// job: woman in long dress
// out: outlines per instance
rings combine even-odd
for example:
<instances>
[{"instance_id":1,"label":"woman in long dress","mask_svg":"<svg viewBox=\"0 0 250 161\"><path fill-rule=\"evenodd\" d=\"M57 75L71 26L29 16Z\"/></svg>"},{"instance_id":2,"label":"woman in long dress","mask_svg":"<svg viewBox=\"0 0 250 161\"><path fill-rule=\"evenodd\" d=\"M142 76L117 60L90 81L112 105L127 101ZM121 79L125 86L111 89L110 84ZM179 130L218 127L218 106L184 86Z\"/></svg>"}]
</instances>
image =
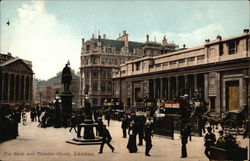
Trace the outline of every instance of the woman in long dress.
<instances>
[{"instance_id":1,"label":"woman in long dress","mask_svg":"<svg viewBox=\"0 0 250 161\"><path fill-rule=\"evenodd\" d=\"M130 122L129 129L129 138L128 142L127 147L130 153L136 153L138 151L136 143L136 134L135 123L133 120L131 124Z\"/></svg>"}]
</instances>

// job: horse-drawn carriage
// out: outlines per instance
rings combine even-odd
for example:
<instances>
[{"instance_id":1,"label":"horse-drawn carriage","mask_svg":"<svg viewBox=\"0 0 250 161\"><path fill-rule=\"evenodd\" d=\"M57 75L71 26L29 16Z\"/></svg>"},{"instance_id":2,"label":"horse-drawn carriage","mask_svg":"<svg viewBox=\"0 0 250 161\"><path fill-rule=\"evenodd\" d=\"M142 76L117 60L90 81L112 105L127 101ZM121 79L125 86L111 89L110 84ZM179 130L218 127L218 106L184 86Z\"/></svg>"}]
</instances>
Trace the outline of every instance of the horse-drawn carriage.
<instances>
[{"instance_id":1,"label":"horse-drawn carriage","mask_svg":"<svg viewBox=\"0 0 250 161\"><path fill-rule=\"evenodd\" d=\"M104 103L103 104L104 112L106 115L110 115L110 118L114 120L120 120L124 115L125 114L123 105L121 101L117 98L108 98L110 99L105 99Z\"/></svg>"},{"instance_id":2,"label":"horse-drawn carriage","mask_svg":"<svg viewBox=\"0 0 250 161\"><path fill-rule=\"evenodd\" d=\"M249 124L247 109L246 107L243 109L233 110L223 113L222 116L218 114L208 113L205 116L207 119L211 127L214 129L214 127L218 127L218 125L221 125L222 129L224 130L226 134L239 135L243 135L246 131L247 127Z\"/></svg>"}]
</instances>

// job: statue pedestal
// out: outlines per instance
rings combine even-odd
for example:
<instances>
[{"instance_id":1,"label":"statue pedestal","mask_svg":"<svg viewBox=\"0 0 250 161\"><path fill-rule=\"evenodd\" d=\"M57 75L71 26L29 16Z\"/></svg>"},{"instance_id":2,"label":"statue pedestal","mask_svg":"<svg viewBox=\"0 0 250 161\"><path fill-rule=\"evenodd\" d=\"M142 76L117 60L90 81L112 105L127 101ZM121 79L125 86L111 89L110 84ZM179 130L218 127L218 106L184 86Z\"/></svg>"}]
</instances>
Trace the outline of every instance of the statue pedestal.
<instances>
[{"instance_id":1,"label":"statue pedestal","mask_svg":"<svg viewBox=\"0 0 250 161\"><path fill-rule=\"evenodd\" d=\"M62 102L62 126L67 127L70 125L70 121L72 112L72 100L73 94L72 96L71 92L64 92L60 95Z\"/></svg>"},{"instance_id":2,"label":"statue pedestal","mask_svg":"<svg viewBox=\"0 0 250 161\"><path fill-rule=\"evenodd\" d=\"M73 140L65 141L68 143L78 145L94 145L101 144L103 138L99 136L95 136L93 132L93 128L99 125L97 124L99 123L90 123L92 124L86 123L82 123L79 125L80 127L78 130L82 128L83 126L84 130L84 135L83 137L79 136L72 139ZM77 132L80 133L80 131Z\"/></svg>"}]
</instances>

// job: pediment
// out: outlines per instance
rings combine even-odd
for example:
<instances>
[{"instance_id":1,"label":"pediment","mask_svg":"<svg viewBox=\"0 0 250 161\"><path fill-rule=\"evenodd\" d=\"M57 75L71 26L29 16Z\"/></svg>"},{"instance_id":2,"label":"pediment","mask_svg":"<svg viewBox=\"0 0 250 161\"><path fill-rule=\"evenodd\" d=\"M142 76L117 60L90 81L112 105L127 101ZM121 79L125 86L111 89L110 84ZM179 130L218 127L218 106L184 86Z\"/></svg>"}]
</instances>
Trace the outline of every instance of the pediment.
<instances>
[{"instance_id":1,"label":"pediment","mask_svg":"<svg viewBox=\"0 0 250 161\"><path fill-rule=\"evenodd\" d=\"M20 59L15 61L14 61L3 66L3 68L6 72L7 71L18 73L22 73L33 74L33 72L31 68L25 63Z\"/></svg>"}]
</instances>

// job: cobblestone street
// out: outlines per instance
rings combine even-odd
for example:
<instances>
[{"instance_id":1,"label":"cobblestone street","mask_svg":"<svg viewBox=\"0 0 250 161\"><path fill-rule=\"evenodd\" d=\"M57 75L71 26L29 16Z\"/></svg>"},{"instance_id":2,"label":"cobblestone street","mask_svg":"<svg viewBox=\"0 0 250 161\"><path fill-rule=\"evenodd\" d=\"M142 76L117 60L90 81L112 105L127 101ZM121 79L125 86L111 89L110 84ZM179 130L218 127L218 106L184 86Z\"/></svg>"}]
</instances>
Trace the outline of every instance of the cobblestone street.
<instances>
[{"instance_id":1,"label":"cobblestone street","mask_svg":"<svg viewBox=\"0 0 250 161\"><path fill-rule=\"evenodd\" d=\"M80 146L66 143L66 141L76 137L74 130L70 133L68 128L61 128L57 129L49 127L50 128L41 128L37 127L38 123L29 121L26 127L19 123L19 137L15 140L11 140L0 144L0 161L35 161L57 161L84 161L97 161L101 160L104 161L139 161L137 160L152 161L179 161L183 160L192 161L206 161L208 160L204 154L203 137L193 136L191 141L187 144L188 157L184 159L180 158L181 150L181 142L179 138L179 134L175 134L174 140L167 138L154 135L153 140L153 149L150 151L151 157L144 156L145 149L145 145L141 146L138 146L138 153L129 153L126 147L127 146L128 138L122 138L121 122L115 121L111 121L110 125L108 128L113 138L111 143L115 148L114 154L105 144L103 154L98 154L100 145L88 145ZM241 143L242 148L248 146L249 139L244 139L244 141L241 136L237 138ZM105 119L104 123L107 123Z\"/></svg>"}]
</instances>

